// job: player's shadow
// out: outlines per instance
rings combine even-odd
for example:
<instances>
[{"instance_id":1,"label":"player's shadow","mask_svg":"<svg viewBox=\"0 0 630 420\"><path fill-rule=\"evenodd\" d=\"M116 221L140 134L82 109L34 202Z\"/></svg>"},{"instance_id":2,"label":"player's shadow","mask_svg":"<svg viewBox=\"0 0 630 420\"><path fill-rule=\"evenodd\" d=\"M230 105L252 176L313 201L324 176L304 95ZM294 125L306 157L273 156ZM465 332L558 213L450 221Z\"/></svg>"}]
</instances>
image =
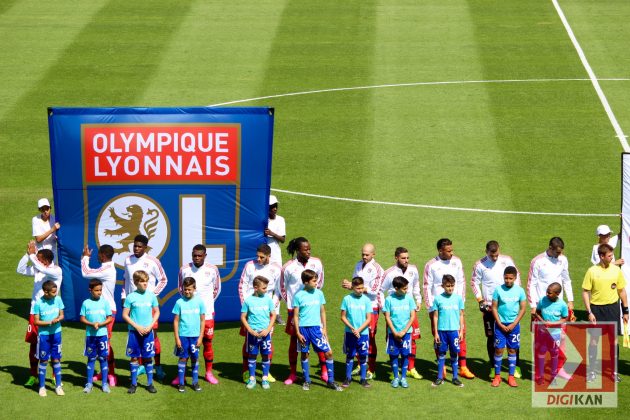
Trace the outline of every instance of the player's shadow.
<instances>
[{"instance_id":1,"label":"player's shadow","mask_svg":"<svg viewBox=\"0 0 630 420\"><path fill-rule=\"evenodd\" d=\"M0 299L0 301L8 306L6 312L10 314L15 315L27 321L29 316L30 304L31 300L22 298L16 299L8 298Z\"/></svg>"},{"instance_id":2,"label":"player's shadow","mask_svg":"<svg viewBox=\"0 0 630 420\"><path fill-rule=\"evenodd\" d=\"M68 383L77 386L81 386L85 385L85 366L78 362L68 361L61 360L62 370L62 383ZM30 376L29 368L22 366L0 366L0 372L4 372L10 374L12 378L11 383L12 385L24 387L22 386ZM46 384L50 387L54 388L55 383L52 373L52 368L49 361L49 366L47 367ZM83 368L82 375L69 374L69 371L77 372L81 366ZM32 390L37 393L38 386L33 386Z\"/></svg>"}]
</instances>

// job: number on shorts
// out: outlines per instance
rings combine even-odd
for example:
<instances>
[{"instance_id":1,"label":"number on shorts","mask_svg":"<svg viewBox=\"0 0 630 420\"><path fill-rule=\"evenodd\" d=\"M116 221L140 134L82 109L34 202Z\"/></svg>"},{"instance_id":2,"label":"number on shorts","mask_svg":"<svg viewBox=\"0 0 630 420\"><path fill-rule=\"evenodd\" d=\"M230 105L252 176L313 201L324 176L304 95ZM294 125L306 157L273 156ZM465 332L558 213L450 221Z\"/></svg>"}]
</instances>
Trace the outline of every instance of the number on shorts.
<instances>
[{"instance_id":1,"label":"number on shorts","mask_svg":"<svg viewBox=\"0 0 630 420\"><path fill-rule=\"evenodd\" d=\"M154 342L150 342L145 344L145 348L146 352L152 352L154 348Z\"/></svg>"},{"instance_id":2,"label":"number on shorts","mask_svg":"<svg viewBox=\"0 0 630 420\"><path fill-rule=\"evenodd\" d=\"M459 346L459 338L455 338L454 341L454 346Z\"/></svg>"},{"instance_id":3,"label":"number on shorts","mask_svg":"<svg viewBox=\"0 0 630 420\"><path fill-rule=\"evenodd\" d=\"M100 341L102 342L99 342L99 346L101 351L107 350L108 348L108 342L104 341Z\"/></svg>"},{"instance_id":4,"label":"number on shorts","mask_svg":"<svg viewBox=\"0 0 630 420\"><path fill-rule=\"evenodd\" d=\"M512 336L512 340L510 340L514 343L520 343L520 333L518 334L516 334Z\"/></svg>"},{"instance_id":5,"label":"number on shorts","mask_svg":"<svg viewBox=\"0 0 630 420\"><path fill-rule=\"evenodd\" d=\"M365 341L361 343L361 351L367 351L369 347L369 342Z\"/></svg>"},{"instance_id":6,"label":"number on shorts","mask_svg":"<svg viewBox=\"0 0 630 420\"><path fill-rule=\"evenodd\" d=\"M403 340L403 347L404 349L408 349L409 348L409 344L408 340Z\"/></svg>"},{"instance_id":7,"label":"number on shorts","mask_svg":"<svg viewBox=\"0 0 630 420\"><path fill-rule=\"evenodd\" d=\"M196 344L191 344L191 353L195 353L197 352L197 348Z\"/></svg>"}]
</instances>

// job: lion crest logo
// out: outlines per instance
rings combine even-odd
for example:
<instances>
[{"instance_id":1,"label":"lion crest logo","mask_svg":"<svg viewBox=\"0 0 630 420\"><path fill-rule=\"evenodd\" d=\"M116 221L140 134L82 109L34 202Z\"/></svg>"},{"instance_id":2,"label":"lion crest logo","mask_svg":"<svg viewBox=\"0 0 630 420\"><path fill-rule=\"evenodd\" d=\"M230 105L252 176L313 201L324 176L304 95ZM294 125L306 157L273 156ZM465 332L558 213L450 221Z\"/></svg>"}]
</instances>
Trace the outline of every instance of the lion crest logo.
<instances>
[{"instance_id":1,"label":"lion crest logo","mask_svg":"<svg viewBox=\"0 0 630 420\"><path fill-rule=\"evenodd\" d=\"M147 196L138 194L126 194L114 198L104 205L97 220L96 229L97 245L110 244L114 249L114 261L117 266L123 267L125 258L133 252L133 241L135 236L141 234L146 236L149 240L147 252L158 258L163 254L169 241L170 234L169 223L165 213L159 204Z\"/></svg>"}]
</instances>

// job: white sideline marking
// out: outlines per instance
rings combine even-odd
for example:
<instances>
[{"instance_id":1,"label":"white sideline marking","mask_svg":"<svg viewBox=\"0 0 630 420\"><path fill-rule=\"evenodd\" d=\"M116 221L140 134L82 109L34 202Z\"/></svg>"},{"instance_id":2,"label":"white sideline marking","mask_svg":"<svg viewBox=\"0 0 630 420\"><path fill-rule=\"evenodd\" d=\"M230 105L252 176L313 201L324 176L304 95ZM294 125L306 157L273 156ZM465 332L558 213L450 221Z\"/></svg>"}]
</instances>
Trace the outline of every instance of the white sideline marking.
<instances>
[{"instance_id":1,"label":"white sideline marking","mask_svg":"<svg viewBox=\"0 0 630 420\"><path fill-rule=\"evenodd\" d=\"M483 209L459 207L442 206L421 204L403 203L383 201L357 199L314 194L285 190L283 189L271 188L272 191L277 192L294 195L325 199L350 202L374 204L386 205L404 207L420 208L446 210L472 212L491 213L508 214L531 215L556 216L573 217L619 217L619 214L606 214L584 213L564 213L542 212L513 211L509 210Z\"/></svg>"},{"instance_id":2,"label":"white sideline marking","mask_svg":"<svg viewBox=\"0 0 630 420\"><path fill-rule=\"evenodd\" d=\"M589 63L566 18L557 0L551 0L567 32L572 43L575 48L595 90L615 131L616 135L620 142L622 147L625 152L630 152L630 147L627 142L626 137L615 116L611 108L603 91L600 86L597 78Z\"/></svg>"},{"instance_id":3,"label":"white sideline marking","mask_svg":"<svg viewBox=\"0 0 630 420\"><path fill-rule=\"evenodd\" d=\"M293 92L243 99L208 105L208 107L215 107L267 99L322 93L371 89L388 88L418 86L447 85L476 84L521 83L567 82L565 81L591 81L591 79L585 78L569 78L551 79L543 78L541 79L516 79L494 80L473 80L420 82L416 82L393 84L388 84L348 87L321 89L307 91ZM630 81L630 78L602 78L601 81Z\"/></svg>"}]
</instances>

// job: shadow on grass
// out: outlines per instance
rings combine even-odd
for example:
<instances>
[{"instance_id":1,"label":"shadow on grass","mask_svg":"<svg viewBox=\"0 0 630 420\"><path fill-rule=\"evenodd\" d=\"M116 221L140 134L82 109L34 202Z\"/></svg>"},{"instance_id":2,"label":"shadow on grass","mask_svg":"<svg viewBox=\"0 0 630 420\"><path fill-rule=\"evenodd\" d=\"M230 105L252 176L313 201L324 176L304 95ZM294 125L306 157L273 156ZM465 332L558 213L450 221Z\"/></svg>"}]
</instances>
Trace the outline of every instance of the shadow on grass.
<instances>
[{"instance_id":1,"label":"shadow on grass","mask_svg":"<svg viewBox=\"0 0 630 420\"><path fill-rule=\"evenodd\" d=\"M27 321L28 321L31 300L22 298L16 299L8 298L0 299L0 301L8 306L6 312L12 315L15 315Z\"/></svg>"}]
</instances>

